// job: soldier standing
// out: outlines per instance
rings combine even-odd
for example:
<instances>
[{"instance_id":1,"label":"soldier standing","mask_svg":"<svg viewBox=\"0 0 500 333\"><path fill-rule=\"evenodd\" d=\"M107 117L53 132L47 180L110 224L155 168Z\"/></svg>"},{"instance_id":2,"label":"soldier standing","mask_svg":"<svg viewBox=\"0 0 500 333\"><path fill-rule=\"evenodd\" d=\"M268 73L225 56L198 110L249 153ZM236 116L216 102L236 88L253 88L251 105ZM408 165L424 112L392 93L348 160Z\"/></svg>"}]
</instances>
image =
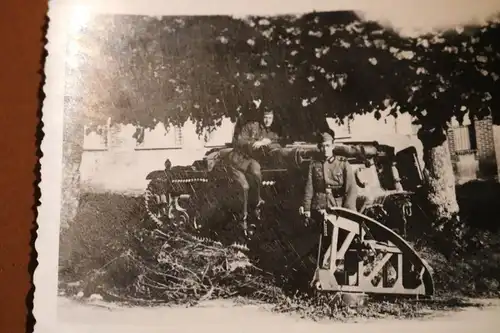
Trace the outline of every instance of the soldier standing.
<instances>
[{"instance_id":1,"label":"soldier standing","mask_svg":"<svg viewBox=\"0 0 500 333\"><path fill-rule=\"evenodd\" d=\"M264 202L261 197L261 185L262 181L261 168L259 162L255 160L254 154L263 148L278 145L279 136L272 128L274 118L274 114L272 110L264 110L262 121L252 121L244 125L241 131L234 141L234 150L228 155L231 176L240 186L243 192L242 221L245 233L247 228L249 189L251 184L255 194L253 202L255 206L255 215L259 220L260 216L260 207Z\"/></svg>"},{"instance_id":2,"label":"soldier standing","mask_svg":"<svg viewBox=\"0 0 500 333\"><path fill-rule=\"evenodd\" d=\"M321 153L321 158L310 162L304 194L303 205L301 209L306 217L315 220L322 211L327 211L331 208L336 207L342 207L356 211L357 188L352 167L344 157L333 155L333 151L334 135L333 131L326 131L321 134L320 139L319 146Z\"/></svg>"}]
</instances>

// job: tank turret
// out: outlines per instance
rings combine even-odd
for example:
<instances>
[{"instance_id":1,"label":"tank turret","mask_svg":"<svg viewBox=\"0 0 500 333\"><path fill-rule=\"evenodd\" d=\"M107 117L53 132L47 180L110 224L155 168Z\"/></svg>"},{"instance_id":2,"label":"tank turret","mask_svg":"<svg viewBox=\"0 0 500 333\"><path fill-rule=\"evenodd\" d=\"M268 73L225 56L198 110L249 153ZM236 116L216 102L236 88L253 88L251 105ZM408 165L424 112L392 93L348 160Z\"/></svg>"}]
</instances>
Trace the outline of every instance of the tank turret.
<instances>
[{"instance_id":1,"label":"tank turret","mask_svg":"<svg viewBox=\"0 0 500 333\"><path fill-rule=\"evenodd\" d=\"M204 207L208 205L216 211L231 211L231 207L238 207L239 196L228 173L228 157L234 148L229 144L224 146L214 148L206 152L202 159L194 161L191 165L181 166L174 166L167 160L164 170L157 170L146 175L149 182L145 197L149 215L160 225L172 223L173 212L178 212L181 206L179 198L183 198L185 213L190 216L185 220L206 218L207 213ZM333 154L345 157L353 167L359 190L359 208L360 212L369 211L375 205L379 205L382 200L416 190L423 182L414 147L410 147L396 154L394 147L382 145L375 141L347 141L333 145ZM299 142L281 146L272 146L256 152L254 158L260 162L263 179L263 189L266 202L274 202L282 208L288 206L297 210L303 191L307 168L311 160L317 157L320 151L316 144ZM187 222L190 226L195 223Z\"/></svg>"}]
</instances>

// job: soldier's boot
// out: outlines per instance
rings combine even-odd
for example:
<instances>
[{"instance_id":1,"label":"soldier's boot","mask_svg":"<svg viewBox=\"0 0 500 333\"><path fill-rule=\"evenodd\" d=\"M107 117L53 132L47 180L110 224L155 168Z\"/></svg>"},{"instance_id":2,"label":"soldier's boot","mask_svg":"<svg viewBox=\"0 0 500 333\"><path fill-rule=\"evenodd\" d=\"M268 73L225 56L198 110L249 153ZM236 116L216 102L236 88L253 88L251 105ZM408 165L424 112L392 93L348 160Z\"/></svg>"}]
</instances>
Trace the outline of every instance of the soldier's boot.
<instances>
[{"instance_id":1,"label":"soldier's boot","mask_svg":"<svg viewBox=\"0 0 500 333\"><path fill-rule=\"evenodd\" d=\"M265 201L260 198L259 199L254 211L254 215L256 219L256 220L260 221L262 218L262 207L265 203Z\"/></svg>"},{"instance_id":2,"label":"soldier's boot","mask_svg":"<svg viewBox=\"0 0 500 333\"><path fill-rule=\"evenodd\" d=\"M249 230L248 223L248 214L246 213L244 213L241 218L240 222L241 230L245 238L247 238L248 234L248 228Z\"/></svg>"},{"instance_id":3,"label":"soldier's boot","mask_svg":"<svg viewBox=\"0 0 500 333\"><path fill-rule=\"evenodd\" d=\"M249 189L244 187L243 192L243 203L241 219L241 223L242 229L246 235L247 226L248 214L248 197L249 195L248 190Z\"/></svg>"},{"instance_id":4,"label":"soldier's boot","mask_svg":"<svg viewBox=\"0 0 500 333\"><path fill-rule=\"evenodd\" d=\"M254 235L256 231L257 227L255 223L248 223L247 228L246 234L247 240L251 240Z\"/></svg>"},{"instance_id":5,"label":"soldier's boot","mask_svg":"<svg viewBox=\"0 0 500 333\"><path fill-rule=\"evenodd\" d=\"M236 228L233 240L233 242L231 245L232 248L235 249L242 251L247 251L248 249L247 245L248 239L248 214L244 213L243 214L237 217L235 215L235 222L237 222L238 227Z\"/></svg>"},{"instance_id":6,"label":"soldier's boot","mask_svg":"<svg viewBox=\"0 0 500 333\"><path fill-rule=\"evenodd\" d=\"M250 241L255 233L256 229L256 225L253 223L249 222L249 218L248 215L244 215L242 218L240 223L242 231L243 238L240 240L246 241Z\"/></svg>"}]
</instances>

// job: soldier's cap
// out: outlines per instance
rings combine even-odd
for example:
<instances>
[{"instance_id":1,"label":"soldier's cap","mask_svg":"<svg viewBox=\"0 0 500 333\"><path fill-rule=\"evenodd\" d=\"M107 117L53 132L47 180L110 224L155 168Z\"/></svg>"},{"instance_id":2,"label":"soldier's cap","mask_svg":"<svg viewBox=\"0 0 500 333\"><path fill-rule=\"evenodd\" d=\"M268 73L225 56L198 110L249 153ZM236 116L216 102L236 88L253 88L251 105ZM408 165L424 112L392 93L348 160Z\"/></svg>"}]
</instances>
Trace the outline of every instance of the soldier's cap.
<instances>
[{"instance_id":1,"label":"soldier's cap","mask_svg":"<svg viewBox=\"0 0 500 333\"><path fill-rule=\"evenodd\" d=\"M333 142L334 140L334 135L333 131L330 131L326 132L322 132L320 136L320 143Z\"/></svg>"}]
</instances>

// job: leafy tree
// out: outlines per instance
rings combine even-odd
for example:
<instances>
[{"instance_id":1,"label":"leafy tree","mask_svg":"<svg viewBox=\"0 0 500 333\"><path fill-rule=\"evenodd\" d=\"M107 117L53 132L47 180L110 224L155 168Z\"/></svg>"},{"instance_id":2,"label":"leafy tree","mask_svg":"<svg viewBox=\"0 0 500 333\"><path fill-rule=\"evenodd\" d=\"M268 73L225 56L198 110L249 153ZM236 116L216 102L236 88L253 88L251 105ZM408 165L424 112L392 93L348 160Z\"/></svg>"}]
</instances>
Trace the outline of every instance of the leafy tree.
<instances>
[{"instance_id":1,"label":"leafy tree","mask_svg":"<svg viewBox=\"0 0 500 333\"><path fill-rule=\"evenodd\" d=\"M461 119L467 110L474 116L483 116L486 110L497 110L497 99L492 92L498 85L498 76L494 71L499 55L497 25L459 33L442 33L412 38L404 38L374 22L361 22L353 12L328 13L312 13L300 16L248 17L244 19L218 16L175 17L101 16L94 19L89 27L78 35L80 64L72 69L67 87L67 110L65 114L65 190L74 189L73 202L62 219L71 221L77 204L78 189L76 176L81 157L84 123L96 130L110 116L113 123L133 124L139 128L151 128L160 122L167 124L181 124L190 118L197 123L198 132L217 127L223 117L253 116L255 109L251 100L260 99L262 107L272 107L285 125L285 132L296 139L307 139L324 124L325 116L336 117L341 121L345 116L391 107L395 116L397 111L411 113L421 125L419 136L423 142L430 197L436 219L446 221L458 213L450 155L444 134L451 116ZM140 129L136 137L141 140Z\"/></svg>"},{"instance_id":2,"label":"leafy tree","mask_svg":"<svg viewBox=\"0 0 500 333\"><path fill-rule=\"evenodd\" d=\"M500 86L498 79L498 60L500 45L498 25L494 23L488 27L466 31L445 32L412 40L415 57L408 60L408 67L418 73L417 79L410 87L412 93L408 101L400 100L396 102L408 110L417 118L417 123L421 125L419 137L425 147L424 156L429 183L429 200L434 209L439 228L446 227L445 223L454 217L458 212L458 206L456 202L454 182L449 150L445 134L451 118L456 117L461 123L467 112L472 119L495 115L498 109L498 98L493 98L493 92L499 90Z\"/></svg>"},{"instance_id":3,"label":"leafy tree","mask_svg":"<svg viewBox=\"0 0 500 333\"><path fill-rule=\"evenodd\" d=\"M461 29L405 39L390 29L383 29L376 22L362 22L352 13L346 12L307 14L293 21L293 27L287 28L284 36L280 17L272 19L270 24L260 29L264 36L274 38L273 44L285 39L289 47L286 53L293 57L288 60L296 70L294 97L301 99L308 111L294 113L320 118L324 116L342 117L354 114L375 111L375 117L379 116L379 111L391 107L392 115L397 116L397 111L410 113L420 127L418 135L424 146L424 160L426 168L428 200L433 211L437 229L445 227L447 222L456 218L459 210L455 192L455 182L450 154L445 133L452 116L461 121L467 112L470 116L480 118L490 115L498 109L498 97L494 99L493 92L499 90L498 62L500 43L498 24L493 22L486 27ZM251 24L260 27L256 22L260 18L255 18ZM295 101L296 110L300 101Z\"/></svg>"}]
</instances>

